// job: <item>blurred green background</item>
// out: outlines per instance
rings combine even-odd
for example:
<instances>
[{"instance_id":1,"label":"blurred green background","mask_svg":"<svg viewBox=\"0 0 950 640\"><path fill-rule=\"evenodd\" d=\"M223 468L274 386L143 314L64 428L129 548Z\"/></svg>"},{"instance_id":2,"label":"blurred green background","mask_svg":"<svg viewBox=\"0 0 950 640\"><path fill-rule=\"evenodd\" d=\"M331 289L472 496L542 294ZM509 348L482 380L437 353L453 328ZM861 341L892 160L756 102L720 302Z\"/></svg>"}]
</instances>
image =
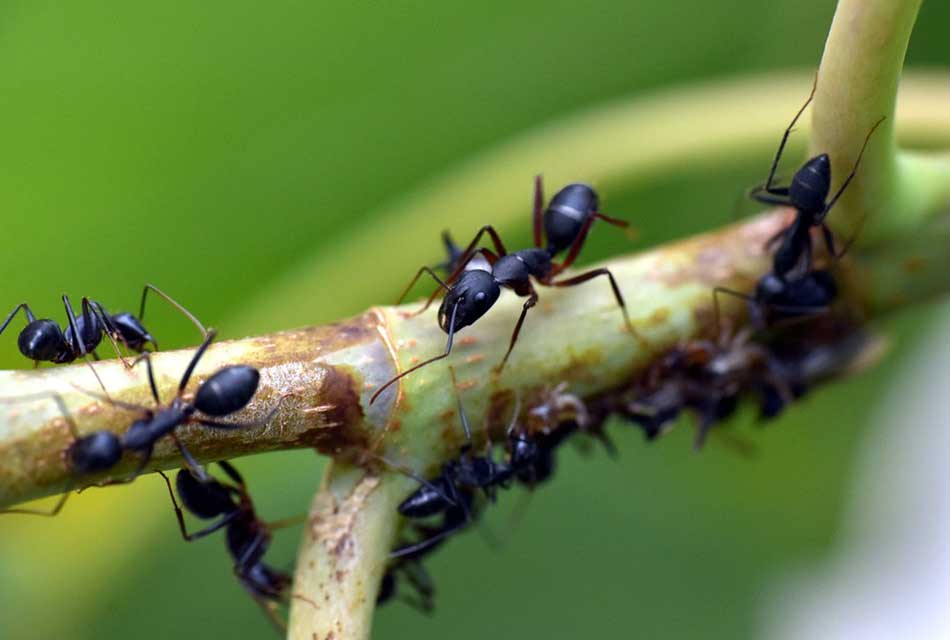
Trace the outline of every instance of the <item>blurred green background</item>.
<instances>
[{"instance_id":1,"label":"blurred green background","mask_svg":"<svg viewBox=\"0 0 950 640\"><path fill-rule=\"evenodd\" d=\"M116 310L134 307L143 282L156 282L229 337L336 319L391 300L397 290L352 293L349 280L312 273L307 296L275 301L267 295L283 277L358 228L373 228L373 211L414 192L472 156L542 124L612 99L641 96L666 87L779 69L816 67L835 3L828 0L628 2L274 2L166 2L147 6L95 1L58 3L5 0L0 5L0 203L4 245L0 258L1 306L28 300L39 314L61 319L60 293L95 296ZM487 525L507 542L494 552L476 532L462 536L429 564L439 589L436 615L429 620L397 602L377 614L376 638L577 637L738 638L755 636L763 590L778 573L832 550L855 454L875 398L892 384L895 364L931 314L926 308L888 319L881 328L895 338L895 348L880 368L810 397L800 409L762 432L746 417L735 426L759 446L751 461L715 445L695 456L685 429L650 447L634 431L614 425L620 459L566 449L555 484L534 497L516 529L509 526L521 498L507 494ZM0 635L4 638L273 637L265 619L233 579L221 538L183 544L160 480L147 476L131 487L85 492L54 520L9 517L0 522ZM646 187L614 188L606 195L609 213L634 219L641 237L634 245L620 234L594 233L585 262L709 228L731 219L740 189L762 178L772 146L758 156L712 169L685 167ZM305 511L323 463L309 451L244 459L240 464L265 517L273 519ZM950 23L950 5L925 2L909 52L909 66L950 64L944 26ZM149 312L149 325L169 348L195 342L193 327L158 303ZM391 240L401 266L439 256L437 238L404 234ZM528 239L531 177L544 166L511 166L525 184L524 218L503 227L516 245ZM353 282L371 282L388 256L366 256L353 246L347 268ZM271 556L278 565L292 565L297 532L280 535ZM24 367L10 330L0 341L0 366ZM453 210L439 224L452 226Z\"/></svg>"}]
</instances>

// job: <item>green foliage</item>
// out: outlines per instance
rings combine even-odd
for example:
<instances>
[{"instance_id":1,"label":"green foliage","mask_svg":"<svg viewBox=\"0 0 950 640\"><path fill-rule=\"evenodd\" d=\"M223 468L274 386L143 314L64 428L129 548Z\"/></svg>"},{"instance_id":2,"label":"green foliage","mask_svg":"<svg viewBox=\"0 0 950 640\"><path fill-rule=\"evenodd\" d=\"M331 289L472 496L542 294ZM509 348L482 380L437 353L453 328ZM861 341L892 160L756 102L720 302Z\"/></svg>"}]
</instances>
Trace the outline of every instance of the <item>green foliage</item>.
<instances>
[{"instance_id":1,"label":"green foliage","mask_svg":"<svg viewBox=\"0 0 950 640\"><path fill-rule=\"evenodd\" d=\"M530 127L604 101L692 80L816 64L834 3L732 1L716 3L611 2L582 7L575 3L279 3L164 3L146 8L98 1L65 6L9 1L0 8L1 207L6 241L0 262L4 306L28 299L39 313L60 318L59 293L93 294L111 306L131 308L144 281L159 283L226 335L232 318L246 314L280 277L356 228L374 224L364 213L412 192L446 169ZM781 569L831 548L853 456L870 406L860 400L882 394L889 382L887 367L809 399L800 411L763 432L735 425L761 447L752 461L715 446L692 456L684 429L653 447L618 426L619 462L568 452L552 489L536 495L519 528L510 532L508 516L519 497L507 494L487 525L507 542L494 554L474 532L450 546L430 565L440 590L435 621L395 604L379 614L378 637L480 637L490 628L506 637L611 637L621 624L648 638L753 636L762 589ZM212 634L234 638L267 637L267 623L232 578L220 539L188 545L180 542L161 482L146 477L132 487L85 492L57 520L3 519L0 540L0 607L4 637L139 638ZM611 212L634 218L646 244L721 224L744 186L762 178L772 143L761 157L716 169L685 169L646 186L621 186L607 194ZM241 464L266 517L278 518L305 510L323 464L308 452L271 454ZM395 292L314 279L312 293L320 315L295 316L302 301L293 298L256 315L255 332L327 320L389 300ZM950 63L941 27L950 19L950 7L925 2L909 54L909 65ZM171 312L155 306L153 320L170 346L190 343L193 330ZM419 259L439 253L435 238L395 237L391 248ZM625 237L595 233L586 261L630 247ZM384 257L348 264L352 280L366 282L387 265ZM0 363L22 367L11 336L3 335ZM292 562L295 534L281 535L273 556ZM922 325L925 313L897 320L899 338ZM527 215L531 176L546 167L512 166L524 178ZM527 216L511 237L527 240Z\"/></svg>"}]
</instances>

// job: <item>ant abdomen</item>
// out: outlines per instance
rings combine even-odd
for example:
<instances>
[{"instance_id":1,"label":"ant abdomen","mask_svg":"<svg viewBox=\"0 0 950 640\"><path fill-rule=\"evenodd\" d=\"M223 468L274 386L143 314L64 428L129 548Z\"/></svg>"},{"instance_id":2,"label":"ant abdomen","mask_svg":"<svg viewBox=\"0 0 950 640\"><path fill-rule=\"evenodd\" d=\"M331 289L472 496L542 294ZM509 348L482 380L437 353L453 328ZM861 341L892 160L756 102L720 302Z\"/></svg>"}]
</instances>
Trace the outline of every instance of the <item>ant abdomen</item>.
<instances>
[{"instance_id":1,"label":"ant abdomen","mask_svg":"<svg viewBox=\"0 0 950 640\"><path fill-rule=\"evenodd\" d=\"M590 185L579 183L574 183L566 186L556 193L544 213L543 220L544 229L547 240L547 252L551 255L555 255L571 246L580 232L587 218L598 210L598 196Z\"/></svg>"},{"instance_id":2,"label":"ant abdomen","mask_svg":"<svg viewBox=\"0 0 950 640\"><path fill-rule=\"evenodd\" d=\"M203 482L197 479L190 470L180 469L176 476L176 488L180 499L186 509L198 518L209 519L233 512L238 508L229 490L222 484L218 482Z\"/></svg>"},{"instance_id":3,"label":"ant abdomen","mask_svg":"<svg viewBox=\"0 0 950 640\"><path fill-rule=\"evenodd\" d=\"M260 375L256 369L247 365L234 365L222 368L206 380L197 391L194 400L194 406L201 412L208 415L218 417L228 415L242 409L250 402L258 387Z\"/></svg>"},{"instance_id":4,"label":"ant abdomen","mask_svg":"<svg viewBox=\"0 0 950 640\"><path fill-rule=\"evenodd\" d=\"M830 160L828 154L822 154L808 160L794 175L789 188L789 200L794 207L804 212L818 214L823 212L826 207L826 200L830 190L831 174Z\"/></svg>"},{"instance_id":5,"label":"ant abdomen","mask_svg":"<svg viewBox=\"0 0 950 640\"><path fill-rule=\"evenodd\" d=\"M53 361L64 354L68 354L69 350L60 327L55 321L48 319L37 319L29 323L19 335L17 341L19 350L25 357L35 361Z\"/></svg>"}]
</instances>

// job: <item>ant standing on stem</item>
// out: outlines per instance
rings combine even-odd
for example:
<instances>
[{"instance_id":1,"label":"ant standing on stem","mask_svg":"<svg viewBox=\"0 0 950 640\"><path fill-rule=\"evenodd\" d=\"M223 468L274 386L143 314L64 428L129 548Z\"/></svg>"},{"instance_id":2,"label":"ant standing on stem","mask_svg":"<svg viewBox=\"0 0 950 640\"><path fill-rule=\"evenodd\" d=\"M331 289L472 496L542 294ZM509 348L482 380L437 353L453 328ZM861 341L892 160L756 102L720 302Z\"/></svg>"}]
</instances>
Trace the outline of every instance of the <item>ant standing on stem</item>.
<instances>
[{"instance_id":1,"label":"ant standing on stem","mask_svg":"<svg viewBox=\"0 0 950 640\"><path fill-rule=\"evenodd\" d=\"M534 219L534 248L508 252L496 230L490 225L483 226L455 262L455 268L444 282L427 266L420 268L399 299L400 303L423 273L430 275L446 293L438 312L438 325L448 336L444 353L424 361L402 372L382 385L370 399L371 405L384 390L405 376L450 354L456 332L474 323L492 307L499 297L502 286L511 289L516 295L527 298L512 334L507 352L496 370L500 373L513 349L527 314L539 299L531 279L544 286L563 287L575 286L599 276L608 277L628 330L639 339L630 321L623 296L612 273L606 268L595 269L561 280L553 280L574 262L582 248L592 223L598 219L620 227L628 226L627 222L604 215L598 211L598 196L590 186L583 184L570 184L559 191L544 210L541 176L535 178ZM464 268L479 250L491 266L491 271ZM476 248L485 232L490 236L495 250ZM438 289L416 314L426 311L438 294ZM553 257L567 249L567 256L559 263L553 262Z\"/></svg>"},{"instance_id":2,"label":"ant standing on stem","mask_svg":"<svg viewBox=\"0 0 950 640\"><path fill-rule=\"evenodd\" d=\"M118 343L137 353L142 353L149 342L157 350L158 344L142 323L148 291L153 291L193 322L204 337L207 331L194 315L172 298L152 284L145 284L138 317L128 312L109 314L100 303L86 297L82 298L82 314L77 318L68 297L63 294L62 299L67 313L68 325L64 330L52 319L37 319L26 302L17 305L0 326L0 334L4 331L18 311L22 309L27 319L27 324L18 336L18 348L24 356L34 361L36 367L41 362L50 362L58 364L69 363L90 353L97 360L96 350L104 334L110 339L118 357L125 362L118 349Z\"/></svg>"},{"instance_id":3,"label":"ant standing on stem","mask_svg":"<svg viewBox=\"0 0 950 640\"><path fill-rule=\"evenodd\" d=\"M216 335L216 331L212 329L195 353L181 378L175 398L169 404L163 405L157 389L149 353L142 354L135 362L145 360L150 387L156 408L122 402L105 397L101 399L115 406L139 412L143 415L132 424L121 440L123 449L138 452L141 456L140 464L127 482L140 475L150 460L155 443L166 435L171 437L188 465L200 479L207 479L207 474L191 455L175 433L177 428L186 424L199 424L205 427L227 429L249 428L263 425L270 421L279 409L280 402L263 419L247 422L223 422L216 419L236 412L247 406L256 392L260 376L256 369L247 365L231 365L223 367L206 379L189 403L182 396L195 368Z\"/></svg>"},{"instance_id":4,"label":"ant standing on stem","mask_svg":"<svg viewBox=\"0 0 950 640\"><path fill-rule=\"evenodd\" d=\"M777 186L773 184L780 159L794 125L812 100L817 86L817 77L811 93L785 130L766 182L754 188L750 194L753 199L766 204L789 206L795 209L796 215L791 225L768 240L766 248L780 243L774 254L772 270L758 281L754 294L748 295L723 287L714 288L714 300L718 315L718 294L723 293L742 298L749 302L753 323L761 328L767 324L766 311L771 309L776 315L788 317L825 312L837 295L837 288L832 274L826 270L813 270L811 229L820 227L830 257L834 260L841 259L854 240L852 236L840 253L836 249L833 234L825 222L827 215L854 178L871 136L886 117L880 118L869 130L852 169L830 200L831 166L828 154L821 154L810 159L795 173L789 186Z\"/></svg>"}]
</instances>

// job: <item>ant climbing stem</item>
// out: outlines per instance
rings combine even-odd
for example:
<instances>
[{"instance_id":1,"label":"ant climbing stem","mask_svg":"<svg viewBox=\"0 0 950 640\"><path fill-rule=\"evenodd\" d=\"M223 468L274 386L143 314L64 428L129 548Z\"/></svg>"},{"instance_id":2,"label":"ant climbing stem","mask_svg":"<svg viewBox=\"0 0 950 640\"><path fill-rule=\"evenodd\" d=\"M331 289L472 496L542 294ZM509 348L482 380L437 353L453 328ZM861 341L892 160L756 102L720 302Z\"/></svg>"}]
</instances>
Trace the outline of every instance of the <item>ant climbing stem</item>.
<instances>
[{"instance_id":1,"label":"ant climbing stem","mask_svg":"<svg viewBox=\"0 0 950 640\"><path fill-rule=\"evenodd\" d=\"M881 118L871 126L851 170L835 193L829 198L831 179L831 162L828 154L821 154L810 159L794 174L789 186L775 186L774 181L777 168L789 137L796 122L813 99L817 83L817 76L811 93L784 132L766 182L753 188L749 193L750 197L762 203L790 207L796 210L795 220L790 226L776 234L766 242L766 249L781 240L781 244L775 253L773 270L777 276L784 277L798 267L801 274L811 269L812 242L810 232L811 228L820 228L829 254L833 259L840 259L845 254L837 252L833 234L825 222L825 218L855 177L859 166L871 137L886 117ZM858 235L856 231L847 245Z\"/></svg>"}]
</instances>

